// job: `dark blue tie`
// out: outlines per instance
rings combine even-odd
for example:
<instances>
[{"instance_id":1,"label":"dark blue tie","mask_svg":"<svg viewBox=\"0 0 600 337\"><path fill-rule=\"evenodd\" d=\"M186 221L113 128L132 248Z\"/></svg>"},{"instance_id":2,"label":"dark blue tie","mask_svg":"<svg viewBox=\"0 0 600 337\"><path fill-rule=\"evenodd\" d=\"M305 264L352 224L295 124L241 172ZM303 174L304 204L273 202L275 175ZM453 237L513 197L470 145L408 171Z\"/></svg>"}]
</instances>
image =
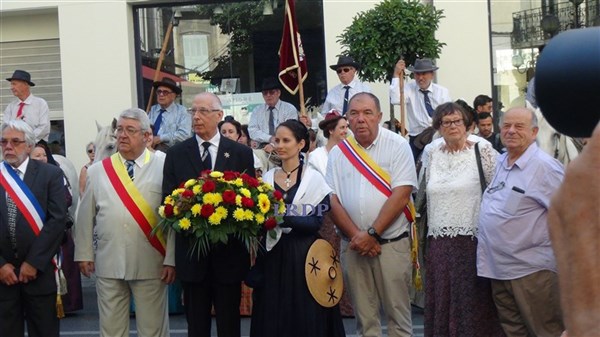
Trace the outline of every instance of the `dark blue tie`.
<instances>
[{"instance_id":1,"label":"dark blue tie","mask_svg":"<svg viewBox=\"0 0 600 337\"><path fill-rule=\"evenodd\" d=\"M167 110L163 109L159 109L159 114L154 124L153 129L153 135L155 136L157 135L161 125L162 121L162 117L163 113Z\"/></svg>"},{"instance_id":2,"label":"dark blue tie","mask_svg":"<svg viewBox=\"0 0 600 337\"><path fill-rule=\"evenodd\" d=\"M206 169L211 170L212 168L211 155L210 156L209 148L211 144L210 142L203 142L202 145L204 149L204 151L202 154L202 162L205 170Z\"/></svg>"},{"instance_id":3,"label":"dark blue tie","mask_svg":"<svg viewBox=\"0 0 600 337\"><path fill-rule=\"evenodd\" d=\"M347 111L349 98L349 90L351 87L346 85L346 86L342 87L345 89L344 99L343 104L342 115L345 115Z\"/></svg>"},{"instance_id":4,"label":"dark blue tie","mask_svg":"<svg viewBox=\"0 0 600 337\"><path fill-rule=\"evenodd\" d=\"M273 109L274 111L274 107L268 107L269 113L269 117L268 121L269 125L269 134L270 136L274 136L275 135L274 114Z\"/></svg>"},{"instance_id":5,"label":"dark blue tie","mask_svg":"<svg viewBox=\"0 0 600 337\"><path fill-rule=\"evenodd\" d=\"M126 160L126 165L127 171L129 176L132 181L134 180L134 169L135 161L131 160Z\"/></svg>"},{"instance_id":6,"label":"dark blue tie","mask_svg":"<svg viewBox=\"0 0 600 337\"><path fill-rule=\"evenodd\" d=\"M428 97L429 90L426 90L420 89L424 96L424 102L427 112L430 117L432 117L434 109L433 109L429 96Z\"/></svg>"}]
</instances>

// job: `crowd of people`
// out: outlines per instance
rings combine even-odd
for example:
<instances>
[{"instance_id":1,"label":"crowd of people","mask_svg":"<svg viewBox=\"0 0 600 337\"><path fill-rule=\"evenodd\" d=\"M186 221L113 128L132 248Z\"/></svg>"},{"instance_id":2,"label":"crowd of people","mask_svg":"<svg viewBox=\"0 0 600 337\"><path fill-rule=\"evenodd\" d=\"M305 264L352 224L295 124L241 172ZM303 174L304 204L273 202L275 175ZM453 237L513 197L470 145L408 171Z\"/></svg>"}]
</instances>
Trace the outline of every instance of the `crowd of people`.
<instances>
[{"instance_id":1,"label":"crowd of people","mask_svg":"<svg viewBox=\"0 0 600 337\"><path fill-rule=\"evenodd\" d=\"M216 318L217 336L240 337L241 284L245 280L253 289L251 336L345 336L340 304L325 308L312 296L305 277L305 257L325 226L337 231L328 239L339 253L345 284L361 337L381 336L384 315L389 336L412 336L411 293L414 262L410 240L421 240L424 259L425 336L560 336L568 327L572 337L591 336L598 323L578 315L584 295L572 289L559 288L559 274L569 270L572 245L551 241L548 222L553 220L553 240L563 232L569 210L556 199L551 210L551 199L559 189L573 194L573 186L560 187L566 175L563 165L535 145L538 129L536 113L524 107L512 108L499 115L499 130L494 131L492 99L484 94L475 97L472 108L463 100L452 102L448 89L432 81L438 67L429 59L418 59L409 68L399 59L389 90L389 103L400 104L401 89L405 100L408 125L395 120L384 121L380 100L356 76L361 66L349 56L341 56L332 68L341 82L330 90L318 117L300 115L293 105L280 99L282 87L276 78L265 78L260 89L265 103L256 107L247 126L225 115L219 98L211 93L196 94L189 110L175 101L183 90L169 77L153 83L157 99L149 113L133 107L120 113L116 122L117 151L108 158L96 162L93 142L85 146L89 161L81 170L78 183L70 182L54 160L47 145L49 126L47 103L30 93L31 74L18 69L8 80L17 99L6 107L0 143L4 160L0 165L0 327L6 336L23 336L26 324L29 336L59 336L59 316L82 308L80 273L87 277L95 273L101 336L129 336L130 301L135 303L137 333L141 336L168 336L171 289L179 287L189 336L210 337L213 313ZM287 204L299 209L326 209L329 213L286 214L277 226L277 236L263 235L263 248L254 260L241 240L231 236L227 243L215 244L206 255L189 253L192 243L182 232L156 231L161 203L173 190L206 170L245 172L272 185ZM599 165L597 153L586 148L573 174L566 176L575 184L586 184L578 176ZM422 238L410 234L416 215L427 218ZM76 220L68 216L75 188L81 194ZM597 129L588 148L599 148L600 133ZM598 201L597 189L584 202ZM413 206L417 191L425 202ZM599 312L597 304L585 306L591 312ZM396 131L406 126L407 139ZM415 79L404 79L408 69ZM251 266L254 280L246 279Z\"/></svg>"}]
</instances>

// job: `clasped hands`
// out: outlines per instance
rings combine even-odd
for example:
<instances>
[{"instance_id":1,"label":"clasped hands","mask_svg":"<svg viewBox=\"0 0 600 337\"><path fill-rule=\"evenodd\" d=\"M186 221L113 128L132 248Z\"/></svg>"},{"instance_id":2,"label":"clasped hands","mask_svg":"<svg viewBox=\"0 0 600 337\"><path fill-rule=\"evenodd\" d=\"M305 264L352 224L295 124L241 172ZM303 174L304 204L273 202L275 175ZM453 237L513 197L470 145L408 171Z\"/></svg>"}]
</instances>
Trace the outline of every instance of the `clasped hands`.
<instances>
[{"instance_id":1,"label":"clasped hands","mask_svg":"<svg viewBox=\"0 0 600 337\"><path fill-rule=\"evenodd\" d=\"M8 286L14 285L18 283L22 283L26 284L31 281L35 280L37 277L37 269L24 261L20 268L18 278L15 271L16 269L11 263L7 263L0 268L0 282Z\"/></svg>"},{"instance_id":2,"label":"clasped hands","mask_svg":"<svg viewBox=\"0 0 600 337\"><path fill-rule=\"evenodd\" d=\"M370 235L365 231L361 231L354 235L351 240L349 248L356 251L360 253L361 256L366 256L373 257L377 256L381 254L381 245L374 237Z\"/></svg>"}]
</instances>

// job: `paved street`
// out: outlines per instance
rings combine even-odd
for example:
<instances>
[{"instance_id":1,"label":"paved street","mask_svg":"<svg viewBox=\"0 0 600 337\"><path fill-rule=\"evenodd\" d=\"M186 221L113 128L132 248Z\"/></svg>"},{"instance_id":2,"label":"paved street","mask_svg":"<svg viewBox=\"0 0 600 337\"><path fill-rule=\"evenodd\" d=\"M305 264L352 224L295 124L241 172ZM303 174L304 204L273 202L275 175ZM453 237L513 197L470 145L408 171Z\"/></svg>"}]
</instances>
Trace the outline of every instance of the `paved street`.
<instances>
[{"instance_id":1,"label":"paved street","mask_svg":"<svg viewBox=\"0 0 600 337\"><path fill-rule=\"evenodd\" d=\"M61 322L61 336L94 337L99 336L98 327L98 311L96 303L96 296L93 281L84 279L83 283L84 301L84 309L75 313L67 315ZM186 337L186 326L185 317L181 314L170 316L171 337ZM417 337L423 336L423 318L422 311L417 310L413 310L413 322L414 336ZM344 323L348 337L356 336L355 327L355 320L351 318L345 318ZM249 336L250 318L246 317L242 319L242 336ZM131 320L131 327L130 336L137 336L135 328L135 319L132 315ZM212 336L216 336L216 328L213 321ZM384 333L386 331L384 326Z\"/></svg>"}]
</instances>

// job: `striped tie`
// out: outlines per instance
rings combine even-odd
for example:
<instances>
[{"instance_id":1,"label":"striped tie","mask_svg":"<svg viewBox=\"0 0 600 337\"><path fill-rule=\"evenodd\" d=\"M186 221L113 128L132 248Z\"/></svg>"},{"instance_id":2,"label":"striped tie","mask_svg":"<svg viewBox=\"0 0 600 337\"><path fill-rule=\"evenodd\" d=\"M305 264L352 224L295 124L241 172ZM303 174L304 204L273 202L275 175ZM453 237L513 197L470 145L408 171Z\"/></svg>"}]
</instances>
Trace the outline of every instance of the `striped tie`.
<instances>
[{"instance_id":1,"label":"striped tie","mask_svg":"<svg viewBox=\"0 0 600 337\"><path fill-rule=\"evenodd\" d=\"M126 164L127 170L129 176L132 181L134 180L134 171L135 161L131 160L126 160Z\"/></svg>"},{"instance_id":2,"label":"striped tie","mask_svg":"<svg viewBox=\"0 0 600 337\"><path fill-rule=\"evenodd\" d=\"M204 149L203 153L202 154L202 162L205 170L206 169L211 170L212 168L212 164L210 152L209 153L209 148L211 144L210 142L203 142L202 145Z\"/></svg>"}]
</instances>

